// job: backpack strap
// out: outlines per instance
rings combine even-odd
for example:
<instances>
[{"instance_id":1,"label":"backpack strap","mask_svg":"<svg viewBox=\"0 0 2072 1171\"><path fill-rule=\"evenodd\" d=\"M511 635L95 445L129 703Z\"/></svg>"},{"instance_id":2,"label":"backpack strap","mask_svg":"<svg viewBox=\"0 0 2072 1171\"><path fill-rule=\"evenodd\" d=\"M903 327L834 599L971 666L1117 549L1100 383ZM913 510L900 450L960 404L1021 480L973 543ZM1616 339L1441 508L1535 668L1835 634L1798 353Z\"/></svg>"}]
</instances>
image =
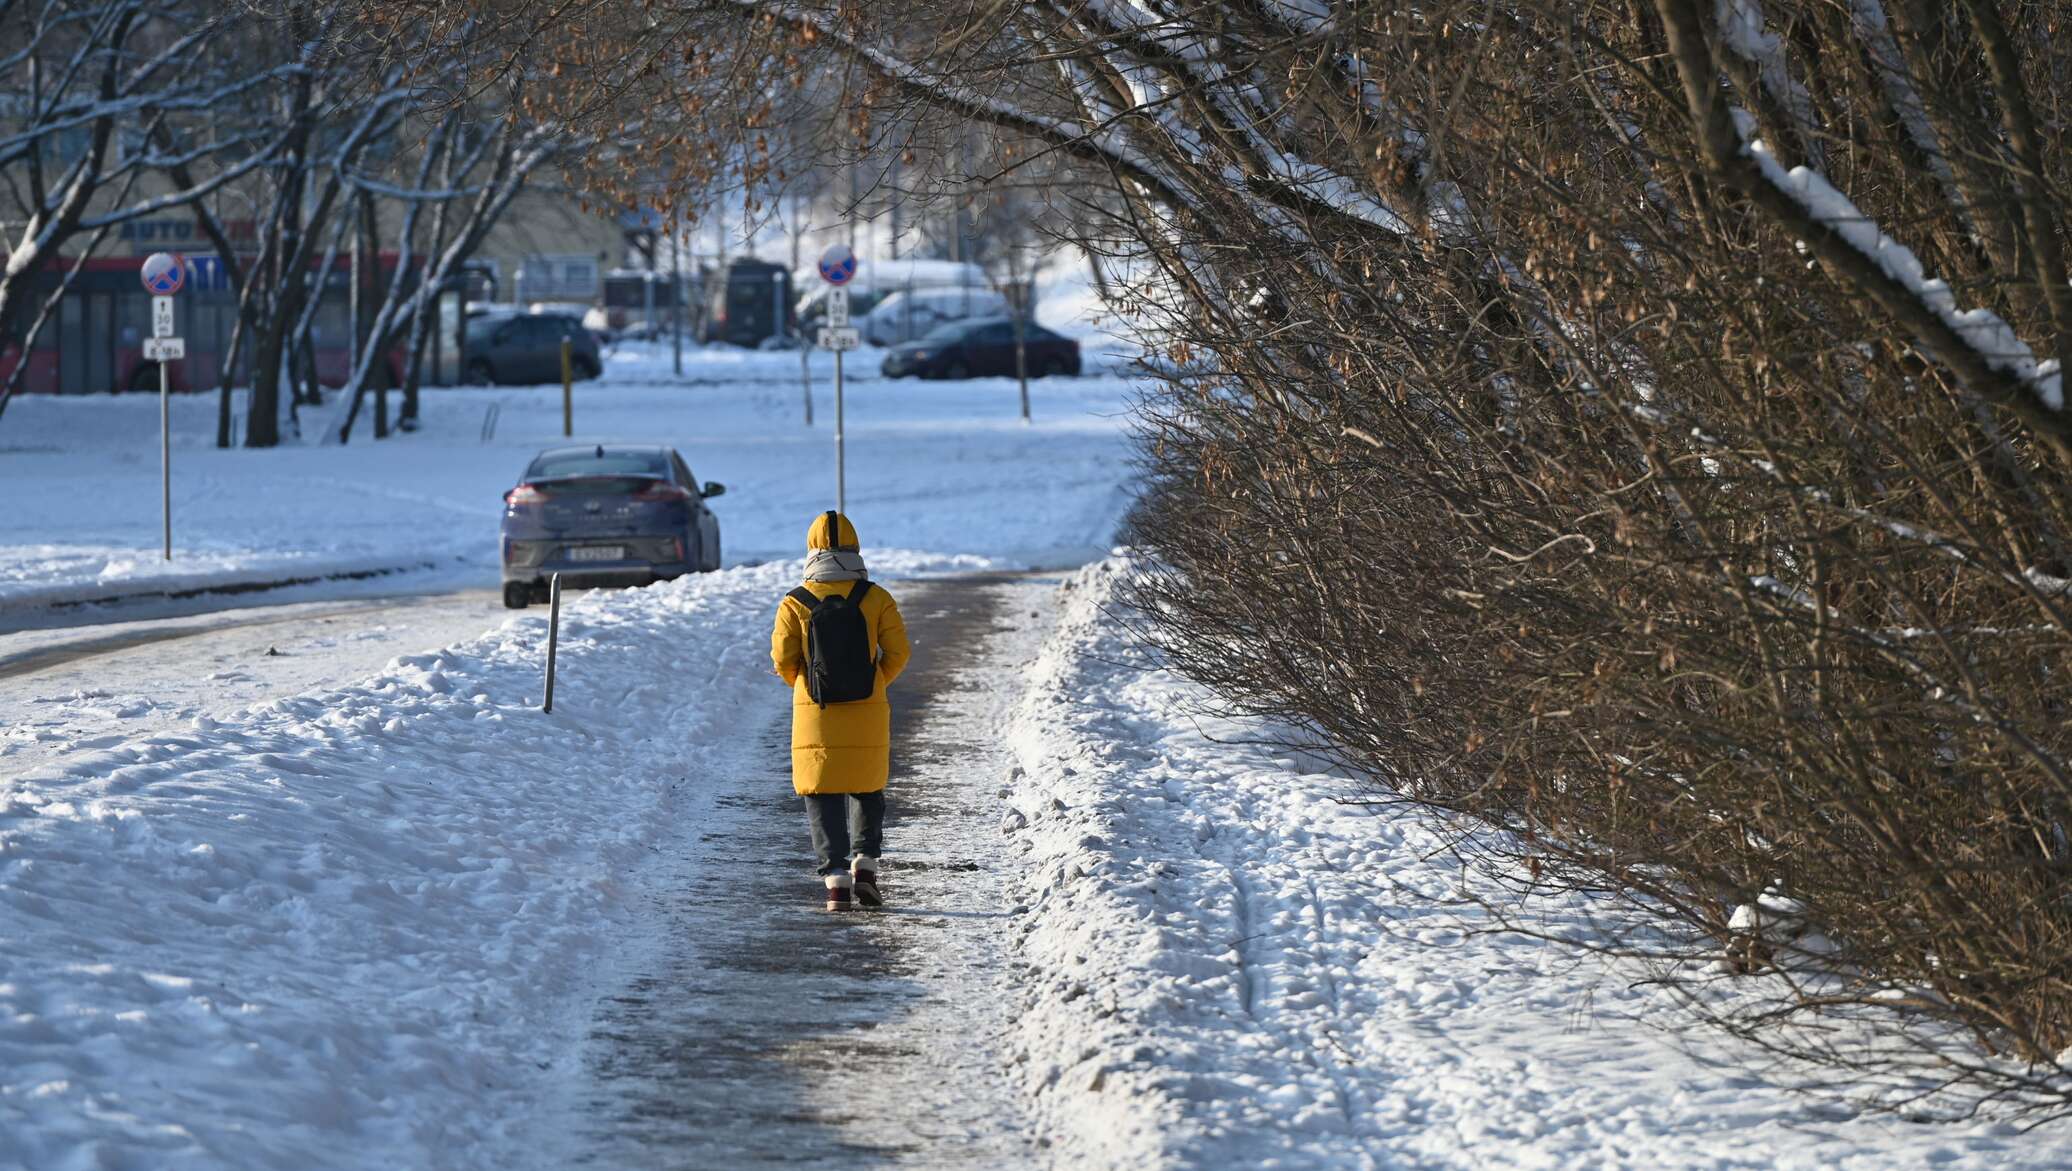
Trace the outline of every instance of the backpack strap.
<instances>
[{"instance_id":1,"label":"backpack strap","mask_svg":"<svg viewBox=\"0 0 2072 1171\"><path fill-rule=\"evenodd\" d=\"M860 579L852 588L846 597L852 605L859 605L864 596L871 587L872 583L866 579Z\"/></svg>"},{"instance_id":2,"label":"backpack strap","mask_svg":"<svg viewBox=\"0 0 2072 1171\"><path fill-rule=\"evenodd\" d=\"M787 596L801 603L810 614L817 609L820 599L805 587L801 586L790 591Z\"/></svg>"}]
</instances>

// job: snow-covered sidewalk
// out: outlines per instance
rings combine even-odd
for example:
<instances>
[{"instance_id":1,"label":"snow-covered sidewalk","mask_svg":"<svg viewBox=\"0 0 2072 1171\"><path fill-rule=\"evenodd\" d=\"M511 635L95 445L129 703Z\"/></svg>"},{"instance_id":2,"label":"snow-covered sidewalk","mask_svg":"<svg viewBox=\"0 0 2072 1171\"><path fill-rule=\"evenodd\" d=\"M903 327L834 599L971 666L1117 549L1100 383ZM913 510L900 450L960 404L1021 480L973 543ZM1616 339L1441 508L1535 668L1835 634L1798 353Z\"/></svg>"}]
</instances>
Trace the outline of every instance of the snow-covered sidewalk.
<instances>
[{"instance_id":1,"label":"snow-covered sidewalk","mask_svg":"<svg viewBox=\"0 0 2072 1171\"><path fill-rule=\"evenodd\" d=\"M1405 812L1341 803L1361 795L1351 784L1265 746L1260 727L1202 717L1209 696L1164 671L1147 671L1109 606L1128 562L1114 559L1081 571L1010 730L1019 761L1002 830L1021 864L1020 954L1032 973L1018 1020L1019 1069L1063 1168L1385 1168L1710 1169L2063 1168L2072 1124L2023 1133L2008 1124L1916 1125L1891 1115L1859 1115L1778 1089L1749 1055L1708 1034L1680 1034L1680 1015L1626 971L1518 936L1475 934L1453 896L1462 880L1441 828Z\"/></svg>"},{"instance_id":2,"label":"snow-covered sidewalk","mask_svg":"<svg viewBox=\"0 0 2072 1171\"><path fill-rule=\"evenodd\" d=\"M502 1163L522 1171L560 1171L572 1167L795 1168L949 1167L1009 1171L1041 1163L999 1046L1009 1029L1006 869L998 865L999 774L1007 767L998 732L1054 616L1055 579L997 575L892 583L913 638L915 657L892 690L894 736L882 878L890 902L882 912L830 915L823 910L799 801L790 788L790 706L711 751L712 773L675 794L676 829L643 872L628 877L646 911L626 929L584 1048L558 1063L550 1089Z\"/></svg>"}]
</instances>

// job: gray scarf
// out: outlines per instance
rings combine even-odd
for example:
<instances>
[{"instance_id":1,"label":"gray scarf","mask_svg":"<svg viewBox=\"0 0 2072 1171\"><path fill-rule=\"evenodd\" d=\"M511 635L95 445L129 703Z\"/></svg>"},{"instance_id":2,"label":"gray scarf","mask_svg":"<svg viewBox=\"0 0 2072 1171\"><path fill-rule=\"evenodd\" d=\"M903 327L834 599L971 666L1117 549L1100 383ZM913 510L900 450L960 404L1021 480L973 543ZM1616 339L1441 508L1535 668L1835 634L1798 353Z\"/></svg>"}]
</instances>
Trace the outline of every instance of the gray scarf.
<instances>
[{"instance_id":1,"label":"gray scarf","mask_svg":"<svg viewBox=\"0 0 2072 1171\"><path fill-rule=\"evenodd\" d=\"M867 575L865 564L859 552L823 549L810 551L806 562L804 580L808 582L834 582L863 580Z\"/></svg>"}]
</instances>

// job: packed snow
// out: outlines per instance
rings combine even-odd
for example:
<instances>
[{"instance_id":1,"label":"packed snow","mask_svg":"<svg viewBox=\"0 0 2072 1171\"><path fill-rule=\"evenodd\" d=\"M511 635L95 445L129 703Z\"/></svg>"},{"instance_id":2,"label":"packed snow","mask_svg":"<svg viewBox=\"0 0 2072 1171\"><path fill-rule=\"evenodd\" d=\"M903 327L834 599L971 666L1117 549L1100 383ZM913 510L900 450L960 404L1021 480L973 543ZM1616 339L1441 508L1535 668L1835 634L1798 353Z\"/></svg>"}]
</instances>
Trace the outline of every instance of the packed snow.
<instances>
[{"instance_id":1,"label":"packed snow","mask_svg":"<svg viewBox=\"0 0 2072 1171\"><path fill-rule=\"evenodd\" d=\"M138 617L126 609L122 621L0 634L0 778L26 775L32 770L150 735L184 732L197 717L226 718L254 704L359 682L399 655L469 642L506 618L498 591L483 589L404 597L378 596L281 603L171 616Z\"/></svg>"}]
</instances>

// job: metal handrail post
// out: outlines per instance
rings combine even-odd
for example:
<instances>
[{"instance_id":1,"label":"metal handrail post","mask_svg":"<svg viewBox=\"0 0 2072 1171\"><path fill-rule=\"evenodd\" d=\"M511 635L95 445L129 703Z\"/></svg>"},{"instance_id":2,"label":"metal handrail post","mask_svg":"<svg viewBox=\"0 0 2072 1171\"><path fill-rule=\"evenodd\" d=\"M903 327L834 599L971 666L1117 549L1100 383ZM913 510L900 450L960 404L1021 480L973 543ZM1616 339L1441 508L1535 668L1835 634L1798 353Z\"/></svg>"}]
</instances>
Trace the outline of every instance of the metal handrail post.
<instances>
[{"instance_id":1,"label":"metal handrail post","mask_svg":"<svg viewBox=\"0 0 2072 1171\"><path fill-rule=\"evenodd\" d=\"M543 713L551 714L555 690L559 619L561 592L561 574L553 574L550 580L550 625L545 674Z\"/></svg>"}]
</instances>

